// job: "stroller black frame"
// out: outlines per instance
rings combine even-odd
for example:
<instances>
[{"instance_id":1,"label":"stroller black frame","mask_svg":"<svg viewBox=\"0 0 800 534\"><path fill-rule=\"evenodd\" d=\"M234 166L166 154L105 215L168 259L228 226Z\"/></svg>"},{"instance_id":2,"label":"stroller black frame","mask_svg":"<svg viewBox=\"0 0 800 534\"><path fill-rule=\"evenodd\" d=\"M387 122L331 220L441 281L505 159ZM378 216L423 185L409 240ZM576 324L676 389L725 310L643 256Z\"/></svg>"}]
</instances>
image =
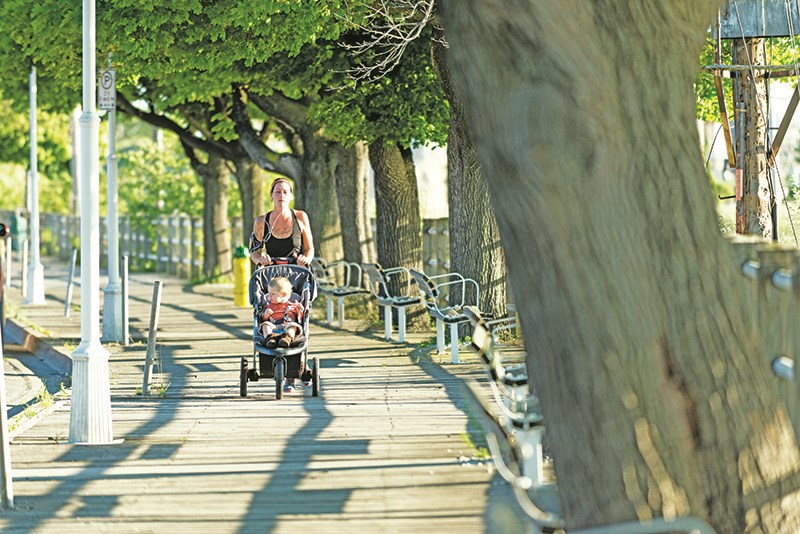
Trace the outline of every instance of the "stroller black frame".
<instances>
[{"instance_id":1,"label":"stroller black frame","mask_svg":"<svg viewBox=\"0 0 800 534\"><path fill-rule=\"evenodd\" d=\"M277 400L283 397L283 379L298 379L311 382L313 397L319 396L320 382L319 362L317 357L308 358L309 324L311 305L317 294L316 282L310 270L305 267L294 264L273 264L258 268L250 278L248 289L249 300L253 308L253 354L251 363L249 357L242 357L240 367L240 397L247 397L248 382L257 381L261 378L274 378L276 387L275 391ZM266 295L269 280L277 276L285 276L291 281L294 293L300 296L300 300L305 309L302 321L302 333L289 348L266 348L264 338L259 334L260 303L256 297L257 290Z\"/></svg>"}]
</instances>

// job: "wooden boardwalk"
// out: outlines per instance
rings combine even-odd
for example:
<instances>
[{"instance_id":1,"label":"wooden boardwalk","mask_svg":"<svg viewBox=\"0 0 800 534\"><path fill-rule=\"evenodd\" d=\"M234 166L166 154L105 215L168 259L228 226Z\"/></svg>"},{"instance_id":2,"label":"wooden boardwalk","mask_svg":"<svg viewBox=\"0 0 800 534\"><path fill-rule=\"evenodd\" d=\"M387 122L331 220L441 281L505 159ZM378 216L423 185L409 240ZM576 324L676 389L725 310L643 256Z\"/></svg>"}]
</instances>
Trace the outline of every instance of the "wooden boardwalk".
<instances>
[{"instance_id":1,"label":"wooden boardwalk","mask_svg":"<svg viewBox=\"0 0 800 534\"><path fill-rule=\"evenodd\" d=\"M416 344L432 338L432 333L411 334L406 344L388 343L351 320L344 329L331 329L314 319L310 339L310 353L321 358L322 395L315 399L307 386L276 400L271 379L249 384L249 397L239 397L238 370L240 357L251 352L251 310L234 307L230 286L183 287L175 277L136 273L131 280L131 334L142 342L133 346L104 345L110 350L113 434L121 443L97 446L80 446L69 444L69 398L58 399L39 417L18 429L11 447L15 511L0 513L1 532L147 532L282 533L302 528L314 532L493 532L485 513L494 492L501 491L486 463L477 458L469 439L463 378L483 376L476 356L462 347L462 366L443 365ZM80 340L80 312L63 318L63 301L66 290L66 265L45 257L47 305L20 306L19 289L13 287L8 297L28 332L43 336L32 324L46 331L47 344L68 355ZM164 282L158 343L159 362L152 383L164 385L164 396L140 396L152 284L156 278ZM324 317L324 296L316 304L314 317Z\"/></svg>"}]
</instances>

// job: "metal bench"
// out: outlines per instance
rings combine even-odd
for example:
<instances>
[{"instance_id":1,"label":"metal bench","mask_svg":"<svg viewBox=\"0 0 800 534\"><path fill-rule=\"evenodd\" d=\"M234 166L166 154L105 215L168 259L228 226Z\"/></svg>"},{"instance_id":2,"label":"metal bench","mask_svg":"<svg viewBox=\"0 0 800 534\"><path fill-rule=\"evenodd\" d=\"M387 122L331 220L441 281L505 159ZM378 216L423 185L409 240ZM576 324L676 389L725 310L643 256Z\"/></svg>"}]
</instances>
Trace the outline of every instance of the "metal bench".
<instances>
[{"instance_id":1,"label":"metal bench","mask_svg":"<svg viewBox=\"0 0 800 534\"><path fill-rule=\"evenodd\" d=\"M343 328L345 319L345 301L347 297L369 294L369 289L364 285L363 274L360 264L341 260L329 263L321 258L315 258L312 263L311 268L316 280L318 289L326 296L326 320L328 324L333 325L335 315L337 319L337 325ZM336 313L334 313L334 301L336 301Z\"/></svg>"},{"instance_id":2,"label":"metal bench","mask_svg":"<svg viewBox=\"0 0 800 534\"><path fill-rule=\"evenodd\" d=\"M419 288L423 301L429 313L436 320L436 334L437 352L442 355L445 351L444 332L445 323L450 326L451 361L455 364L459 363L458 351L459 345L458 331L459 325L469 321L469 317L462 312L467 304L467 290L468 286L474 287L474 301L470 304L478 306L480 295L479 285L475 280L463 277L460 273L450 273L429 277L424 273L413 268L408 270L415 280ZM452 295L456 295L456 303L452 304Z\"/></svg>"},{"instance_id":3,"label":"metal bench","mask_svg":"<svg viewBox=\"0 0 800 534\"><path fill-rule=\"evenodd\" d=\"M421 296L412 294L411 289L411 276L407 268L399 267L384 269L377 263L363 263L362 267L364 273L367 277L370 291L377 301L384 309L385 339L392 340L392 308L398 308L398 342L405 342L406 320L406 307L421 304ZM395 276L398 284L403 290L391 290L391 278Z\"/></svg>"}]
</instances>

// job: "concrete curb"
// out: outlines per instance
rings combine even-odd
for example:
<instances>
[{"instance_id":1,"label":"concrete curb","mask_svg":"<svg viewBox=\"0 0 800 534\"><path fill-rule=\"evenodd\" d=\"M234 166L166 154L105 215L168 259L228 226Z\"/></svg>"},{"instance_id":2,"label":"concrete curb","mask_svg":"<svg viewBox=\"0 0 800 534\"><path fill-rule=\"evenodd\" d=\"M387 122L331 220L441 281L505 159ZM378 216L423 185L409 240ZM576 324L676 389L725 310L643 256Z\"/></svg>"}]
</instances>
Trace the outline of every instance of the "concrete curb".
<instances>
[{"instance_id":1,"label":"concrete curb","mask_svg":"<svg viewBox=\"0 0 800 534\"><path fill-rule=\"evenodd\" d=\"M6 318L6 322L3 332L3 338L9 343L19 344L24 350L41 358L57 371L58 373L71 376L72 372L72 361L69 356L54 348L43 340L27 327L21 325L10 318Z\"/></svg>"}]
</instances>

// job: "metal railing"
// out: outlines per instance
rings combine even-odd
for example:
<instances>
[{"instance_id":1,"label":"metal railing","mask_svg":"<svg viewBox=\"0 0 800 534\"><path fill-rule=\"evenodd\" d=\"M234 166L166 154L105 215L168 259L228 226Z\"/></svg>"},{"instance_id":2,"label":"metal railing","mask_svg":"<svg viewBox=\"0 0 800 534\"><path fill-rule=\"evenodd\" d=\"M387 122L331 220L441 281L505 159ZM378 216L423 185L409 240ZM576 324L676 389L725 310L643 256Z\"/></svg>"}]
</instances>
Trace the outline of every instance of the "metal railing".
<instances>
[{"instance_id":1,"label":"metal railing","mask_svg":"<svg viewBox=\"0 0 800 534\"><path fill-rule=\"evenodd\" d=\"M151 270L173 274L185 279L197 279L202 269L204 248L202 219L181 214L173 216L160 216L145 225L134 223L135 217L119 216L119 234L120 256L129 256L131 270ZM68 262L73 247L80 248L80 218L43 212L40 216L40 235L43 254L57 257ZM423 223L423 262L433 274L447 273L449 268L449 236L447 219L425 219ZM241 218L233 218L227 228L231 238L232 247L231 254L243 234ZM107 257L107 223L105 217L100 217L101 267L106 267ZM0 220L17 220L20 215L16 212L0 210ZM12 227L12 239L19 239Z\"/></svg>"}]
</instances>

